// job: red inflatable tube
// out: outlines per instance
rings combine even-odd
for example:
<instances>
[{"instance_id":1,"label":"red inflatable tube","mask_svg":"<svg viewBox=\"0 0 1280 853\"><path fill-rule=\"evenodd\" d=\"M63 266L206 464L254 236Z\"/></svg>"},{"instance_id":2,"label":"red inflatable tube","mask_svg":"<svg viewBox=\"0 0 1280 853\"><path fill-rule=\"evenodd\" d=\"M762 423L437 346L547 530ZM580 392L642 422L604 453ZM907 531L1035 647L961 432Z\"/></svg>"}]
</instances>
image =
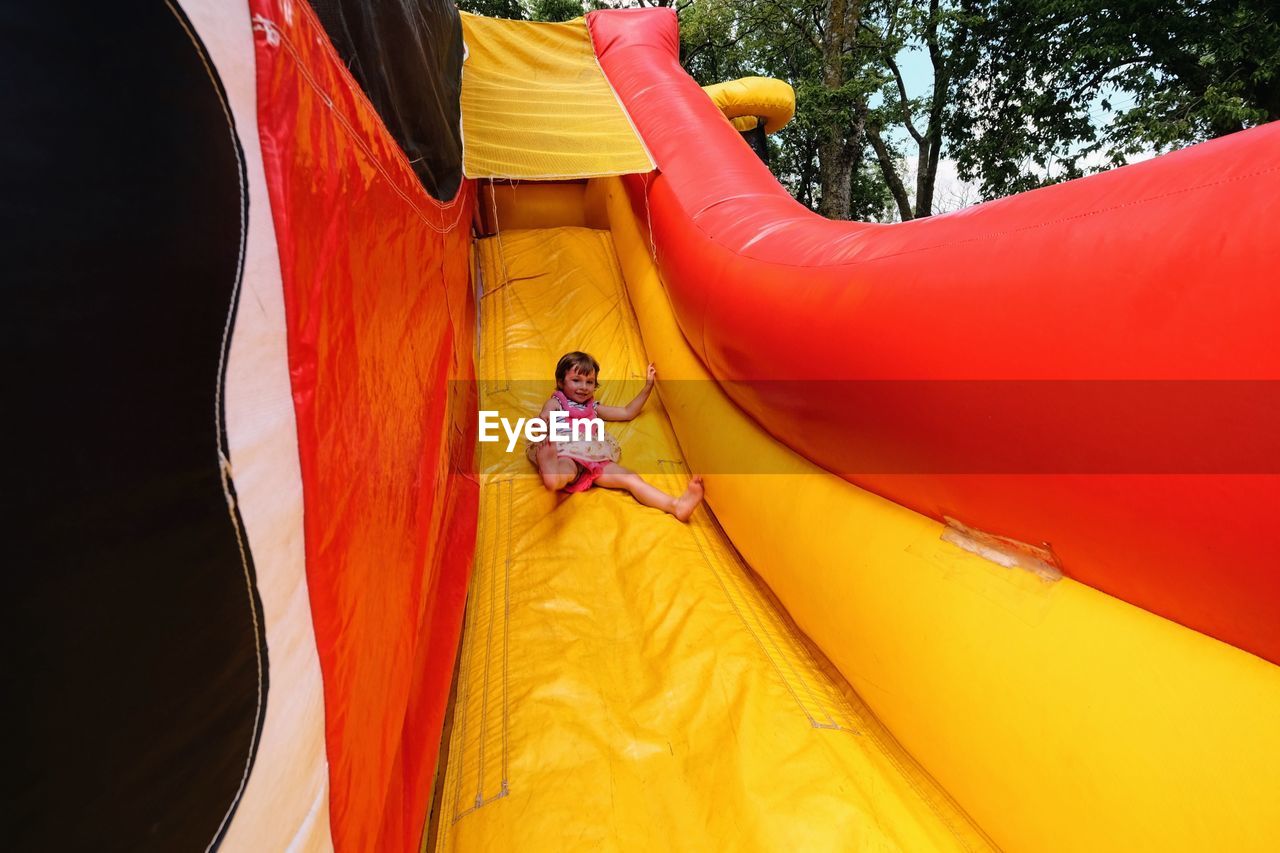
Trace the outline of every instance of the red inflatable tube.
<instances>
[{"instance_id":1,"label":"red inflatable tube","mask_svg":"<svg viewBox=\"0 0 1280 853\"><path fill-rule=\"evenodd\" d=\"M1269 533L1280 498L1280 343L1280 283L1274 255L1280 212L1280 124L1263 127L1117 170L924 220L888 225L826 221L794 202L679 65L676 19L667 9L600 11L587 17L600 62L660 167L660 174L627 181L636 205L647 205L662 273L681 329L728 393L772 435L833 472L923 513L1051 549L1067 575L1275 662L1280 662L1280 571Z\"/></svg>"}]
</instances>

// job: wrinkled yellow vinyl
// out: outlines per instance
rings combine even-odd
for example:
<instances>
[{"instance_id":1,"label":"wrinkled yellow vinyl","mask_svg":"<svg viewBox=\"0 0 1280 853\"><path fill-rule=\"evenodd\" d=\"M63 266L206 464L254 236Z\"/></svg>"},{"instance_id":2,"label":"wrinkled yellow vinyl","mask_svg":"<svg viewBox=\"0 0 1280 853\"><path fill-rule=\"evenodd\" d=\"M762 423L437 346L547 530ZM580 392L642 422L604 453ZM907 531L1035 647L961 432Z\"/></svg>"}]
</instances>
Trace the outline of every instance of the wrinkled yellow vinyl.
<instances>
[{"instance_id":1,"label":"wrinkled yellow vinyl","mask_svg":"<svg viewBox=\"0 0 1280 853\"><path fill-rule=\"evenodd\" d=\"M436 801L439 851L984 850L990 844L808 644L737 555L709 513L700 509L688 526L635 502L628 494L598 489L571 496L548 494L520 450L507 454L505 442L481 444L481 515L444 776ZM502 233L477 244L482 278L479 376L482 407L512 417L535 415L552 390L555 361L566 351L585 348L602 362L601 401L621 405L637 392L647 359L607 230L561 227ZM636 421L610 425L627 463L670 492L684 487L688 469L656 394Z\"/></svg>"},{"instance_id":2,"label":"wrinkled yellow vinyl","mask_svg":"<svg viewBox=\"0 0 1280 853\"><path fill-rule=\"evenodd\" d=\"M464 174L472 178L564 178L642 173L654 169L654 164L598 64L583 19L562 23L538 23L495 19L461 13L467 56L463 67L461 97Z\"/></svg>"}]
</instances>

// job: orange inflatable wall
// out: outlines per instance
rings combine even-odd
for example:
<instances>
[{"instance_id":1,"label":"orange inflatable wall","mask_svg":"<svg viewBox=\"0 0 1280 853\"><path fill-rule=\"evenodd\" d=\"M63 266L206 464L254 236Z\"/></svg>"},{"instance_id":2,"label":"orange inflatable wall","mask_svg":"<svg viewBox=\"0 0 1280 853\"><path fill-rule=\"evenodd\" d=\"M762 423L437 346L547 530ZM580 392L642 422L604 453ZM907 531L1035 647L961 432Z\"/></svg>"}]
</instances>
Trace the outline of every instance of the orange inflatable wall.
<instances>
[{"instance_id":1,"label":"orange inflatable wall","mask_svg":"<svg viewBox=\"0 0 1280 853\"><path fill-rule=\"evenodd\" d=\"M438 204L423 190L406 159L341 63L307 4L252 0L252 10L277 23L281 50L257 46L260 133L286 295L289 357L303 478L307 578L324 685L332 838L344 850L415 849L425 824L474 543L477 490L474 473L473 309L469 291L469 232L474 195L468 183L451 203Z\"/></svg>"}]
</instances>

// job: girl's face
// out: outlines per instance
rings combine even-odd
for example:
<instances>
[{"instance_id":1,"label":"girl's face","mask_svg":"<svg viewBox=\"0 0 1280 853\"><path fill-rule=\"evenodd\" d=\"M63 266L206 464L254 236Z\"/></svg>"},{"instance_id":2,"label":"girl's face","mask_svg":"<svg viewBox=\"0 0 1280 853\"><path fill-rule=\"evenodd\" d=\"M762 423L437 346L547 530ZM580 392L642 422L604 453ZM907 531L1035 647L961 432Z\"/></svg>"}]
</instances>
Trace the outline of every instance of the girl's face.
<instances>
[{"instance_id":1,"label":"girl's face","mask_svg":"<svg viewBox=\"0 0 1280 853\"><path fill-rule=\"evenodd\" d=\"M593 396L596 388L596 372L582 372L576 367L572 367L566 375L561 389L568 398L579 403L584 403Z\"/></svg>"}]
</instances>

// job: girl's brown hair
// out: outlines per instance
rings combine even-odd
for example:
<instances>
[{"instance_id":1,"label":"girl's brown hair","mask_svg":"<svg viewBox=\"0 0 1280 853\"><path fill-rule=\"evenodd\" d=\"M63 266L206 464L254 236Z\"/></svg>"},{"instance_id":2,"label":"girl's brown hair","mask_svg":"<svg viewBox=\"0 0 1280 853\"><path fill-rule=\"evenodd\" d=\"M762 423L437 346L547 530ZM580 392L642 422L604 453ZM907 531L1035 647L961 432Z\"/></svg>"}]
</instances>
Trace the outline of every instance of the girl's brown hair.
<instances>
[{"instance_id":1,"label":"girl's brown hair","mask_svg":"<svg viewBox=\"0 0 1280 853\"><path fill-rule=\"evenodd\" d=\"M595 373L599 377L600 367L597 361L589 354L579 351L575 351L566 354L559 359L555 372L556 382L558 388L562 386L565 378L571 369L575 368L582 373Z\"/></svg>"}]
</instances>

